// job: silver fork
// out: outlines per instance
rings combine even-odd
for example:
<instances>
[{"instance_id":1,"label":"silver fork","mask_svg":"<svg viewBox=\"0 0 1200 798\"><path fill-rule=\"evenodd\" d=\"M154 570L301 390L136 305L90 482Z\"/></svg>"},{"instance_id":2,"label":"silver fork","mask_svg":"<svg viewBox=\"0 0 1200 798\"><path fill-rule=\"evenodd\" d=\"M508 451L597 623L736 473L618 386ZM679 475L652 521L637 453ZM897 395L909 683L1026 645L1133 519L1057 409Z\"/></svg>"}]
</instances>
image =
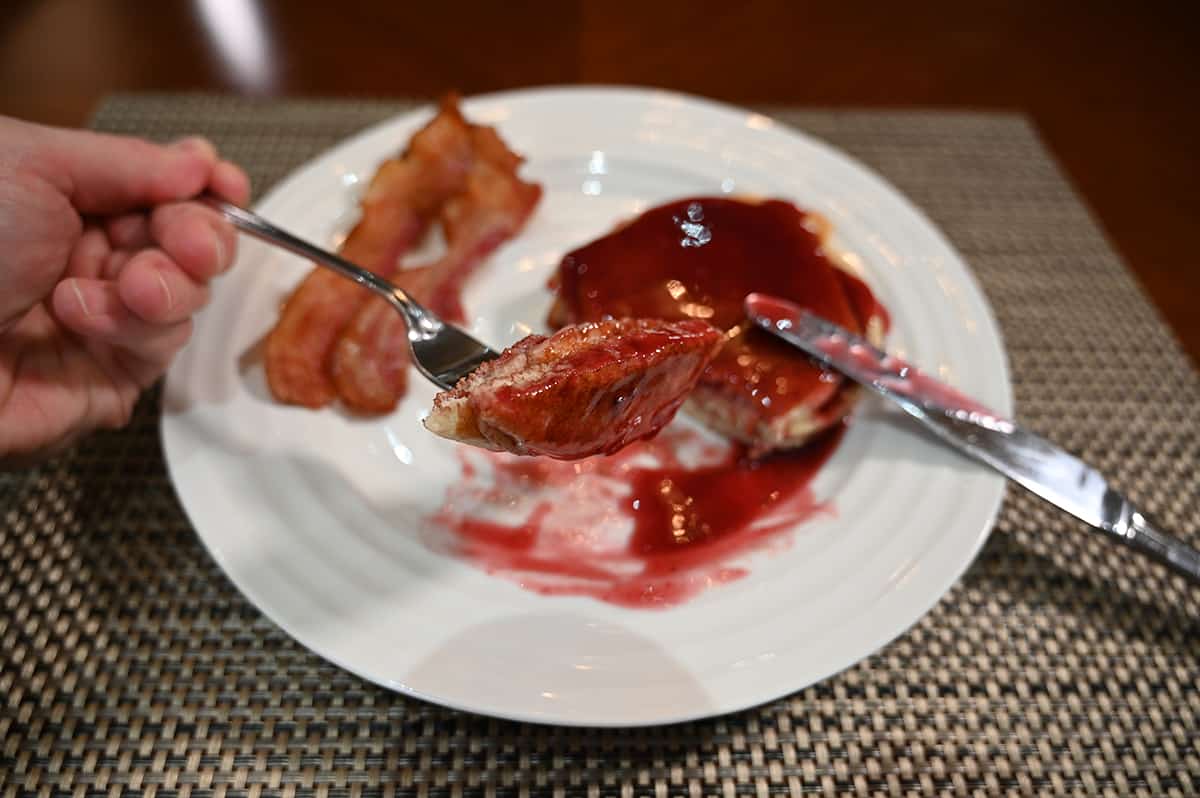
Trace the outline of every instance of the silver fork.
<instances>
[{"instance_id":1,"label":"silver fork","mask_svg":"<svg viewBox=\"0 0 1200 798\"><path fill-rule=\"evenodd\" d=\"M484 344L457 327L445 321L413 299L404 291L387 280L332 253L311 244L265 220L257 214L205 193L196 200L219 213L241 231L326 267L385 298L405 320L414 361L421 373L442 389L449 389L483 362L496 358L500 353Z\"/></svg>"}]
</instances>

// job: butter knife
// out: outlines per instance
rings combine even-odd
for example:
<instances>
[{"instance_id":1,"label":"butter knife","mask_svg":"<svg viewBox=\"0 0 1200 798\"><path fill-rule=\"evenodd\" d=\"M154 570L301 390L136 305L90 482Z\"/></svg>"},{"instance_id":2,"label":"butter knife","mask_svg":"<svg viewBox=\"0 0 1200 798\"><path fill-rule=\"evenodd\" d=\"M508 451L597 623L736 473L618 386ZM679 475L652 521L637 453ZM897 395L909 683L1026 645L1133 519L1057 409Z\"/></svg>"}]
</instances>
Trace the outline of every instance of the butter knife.
<instances>
[{"instance_id":1,"label":"butter knife","mask_svg":"<svg viewBox=\"0 0 1200 798\"><path fill-rule=\"evenodd\" d=\"M978 402L854 334L783 299L756 293L745 298L745 311L756 325L798 348L827 368L836 371L891 401L950 446L997 471L1038 496L1129 547L1160 562L1200 585L1200 552L1164 531L1126 498L1110 486L1099 472L1059 447L991 411Z\"/></svg>"}]
</instances>

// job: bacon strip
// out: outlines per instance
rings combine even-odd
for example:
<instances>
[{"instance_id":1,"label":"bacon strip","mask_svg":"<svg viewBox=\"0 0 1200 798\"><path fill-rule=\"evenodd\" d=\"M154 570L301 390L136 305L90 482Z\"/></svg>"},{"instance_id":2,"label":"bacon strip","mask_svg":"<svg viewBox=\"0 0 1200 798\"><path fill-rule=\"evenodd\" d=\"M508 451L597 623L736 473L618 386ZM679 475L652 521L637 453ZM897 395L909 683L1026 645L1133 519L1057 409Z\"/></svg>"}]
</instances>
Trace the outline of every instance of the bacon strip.
<instances>
[{"instance_id":1,"label":"bacon strip","mask_svg":"<svg viewBox=\"0 0 1200 798\"><path fill-rule=\"evenodd\" d=\"M446 320L461 322L464 318L460 295L462 284L495 249L518 233L532 213L541 195L541 186L522 181L515 172L524 159L510 150L491 127L471 126L471 142L476 157L466 178L464 190L447 201L440 215L448 243L448 253L429 266L415 290L418 298ZM408 362L409 351L404 321L383 299L372 297L360 308L354 321L345 328L334 350L331 369L340 399L353 411L370 414L392 411L407 388L407 377L401 364Z\"/></svg>"},{"instance_id":2,"label":"bacon strip","mask_svg":"<svg viewBox=\"0 0 1200 798\"><path fill-rule=\"evenodd\" d=\"M480 156L468 175L465 190L448 201L439 215L450 247L447 255L434 265L427 299L432 310L453 321L463 321L464 315L461 300L461 290L467 279L492 252L520 232L541 198L542 186L522 181L515 172L522 160L506 148L491 128L475 128L472 132L473 145Z\"/></svg>"},{"instance_id":3,"label":"bacon strip","mask_svg":"<svg viewBox=\"0 0 1200 798\"><path fill-rule=\"evenodd\" d=\"M384 413L393 409L399 396L405 394L411 353L404 323L390 303L373 296L360 309L338 339L331 361L331 375L340 398L351 410L366 414ZM423 302L431 273L429 266L400 270L393 277L393 282L417 300ZM372 347L370 354L363 353L364 341Z\"/></svg>"},{"instance_id":4,"label":"bacon strip","mask_svg":"<svg viewBox=\"0 0 1200 798\"><path fill-rule=\"evenodd\" d=\"M445 99L434 119L414 135L403 155L383 163L375 175L362 202L362 217L342 246L341 253L345 258L386 277L396 270L400 256L420 241L448 198L462 190L473 162L471 130L452 96ZM266 342L265 365L270 390L278 401L316 408L328 404L337 394L328 366L337 337L369 296L361 287L320 267L311 272L289 298Z\"/></svg>"}]
</instances>

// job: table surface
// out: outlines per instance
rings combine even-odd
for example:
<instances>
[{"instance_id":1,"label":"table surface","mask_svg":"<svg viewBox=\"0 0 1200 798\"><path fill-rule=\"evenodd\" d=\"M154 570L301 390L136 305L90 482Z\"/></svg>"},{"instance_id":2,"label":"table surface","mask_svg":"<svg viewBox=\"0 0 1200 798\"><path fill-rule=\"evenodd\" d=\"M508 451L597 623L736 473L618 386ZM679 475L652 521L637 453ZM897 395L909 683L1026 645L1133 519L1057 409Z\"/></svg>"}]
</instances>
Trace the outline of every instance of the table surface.
<instances>
[{"instance_id":1,"label":"table surface","mask_svg":"<svg viewBox=\"0 0 1200 798\"><path fill-rule=\"evenodd\" d=\"M382 794L835 796L1198 795L1200 785L1200 593L1018 490L1009 491L992 537L968 572L923 619L879 652L817 685L755 709L694 723L638 730L559 729L498 721L440 708L372 686L302 649L242 598L205 551L172 492L161 454L156 396L141 402L130 429L94 435L53 462L21 474L0 475L0 796L23 794ZM929 214L970 264L995 309L1009 354L1019 419L1095 463L1171 530L1200 543L1200 379L1022 118L1010 115L803 111L776 106L779 120L831 142L883 174ZM130 95L108 99L93 120L100 129L166 139L197 128L249 165L261 190L353 131L403 110L403 104L358 103L255 103L228 97ZM1106 390L1119 375L1125 391Z\"/></svg>"},{"instance_id":2,"label":"table surface","mask_svg":"<svg viewBox=\"0 0 1200 798\"><path fill-rule=\"evenodd\" d=\"M1200 10L1198 3L967 3L944 0L922 3L777 1L717 4L557 0L519 4L416 4L361 0L321 3L244 0L146 3L94 0L9 0L0 19L0 112L58 124L82 124L104 94L124 90L213 90L255 96L429 97L451 88L467 93L550 83L630 83L684 90L742 104L1013 109L1028 115L1193 358L1200 358L1200 273L1193 243L1200 210L1200 159L1195 154L1200 135Z\"/></svg>"}]
</instances>

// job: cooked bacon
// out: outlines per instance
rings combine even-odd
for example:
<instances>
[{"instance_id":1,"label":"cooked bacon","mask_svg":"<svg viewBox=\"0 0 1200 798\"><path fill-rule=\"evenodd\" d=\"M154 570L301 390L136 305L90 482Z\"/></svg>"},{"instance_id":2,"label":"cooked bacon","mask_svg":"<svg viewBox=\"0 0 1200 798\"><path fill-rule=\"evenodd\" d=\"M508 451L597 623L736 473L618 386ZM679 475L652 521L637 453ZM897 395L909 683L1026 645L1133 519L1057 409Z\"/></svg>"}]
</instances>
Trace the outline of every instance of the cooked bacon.
<instances>
[{"instance_id":1,"label":"cooked bacon","mask_svg":"<svg viewBox=\"0 0 1200 798\"><path fill-rule=\"evenodd\" d=\"M418 243L449 197L462 191L473 160L471 129L459 110L454 96L444 99L437 116L413 136L402 156L384 162L371 181L362 203L362 217L342 246L341 253L345 258L386 277L396 270L401 255ZM337 337L369 296L361 287L319 267L310 273L288 299L266 343L265 364L269 387L278 401L317 408L328 404L337 394L328 363Z\"/></svg>"},{"instance_id":2,"label":"cooked bacon","mask_svg":"<svg viewBox=\"0 0 1200 798\"><path fill-rule=\"evenodd\" d=\"M381 414L393 409L399 396L405 394L411 353L404 323L390 303L376 296L361 307L350 324L339 337L331 361L331 374L340 399L353 411L365 414ZM431 271L429 266L401 270L393 276L393 282L418 301L423 301ZM363 348L369 349L369 356L363 356Z\"/></svg>"},{"instance_id":3,"label":"cooked bacon","mask_svg":"<svg viewBox=\"0 0 1200 798\"><path fill-rule=\"evenodd\" d=\"M723 332L698 319L675 321L613 319L562 328L551 337L529 336L459 381L453 389L438 394L424 425L435 434L479 447L523 455L538 455L567 460L614 452L635 441L654 436L672 418L724 341Z\"/></svg>"},{"instance_id":4,"label":"cooked bacon","mask_svg":"<svg viewBox=\"0 0 1200 798\"><path fill-rule=\"evenodd\" d=\"M459 322L465 320L460 297L462 284L494 250L519 232L531 214L541 196L541 186L522 181L515 172L524 159L507 148L491 127L471 126L471 140L475 158L468 173L463 190L446 202L439 216L447 238L447 253L428 267L417 297L448 321ZM406 390L407 378L398 364L409 355L404 321L382 298L372 298L360 308L354 321L344 329L333 354L332 367L339 397L350 409L362 413L384 413L393 409Z\"/></svg>"},{"instance_id":5,"label":"cooked bacon","mask_svg":"<svg viewBox=\"0 0 1200 798\"><path fill-rule=\"evenodd\" d=\"M452 320L462 320L461 290L465 282L487 256L522 229L541 198L541 185L522 181L515 172L521 161L503 145L490 128L475 128L472 132L472 142L481 157L473 166L467 178L465 191L448 200L440 215L449 245L448 254L434 265L428 296L430 309Z\"/></svg>"}]
</instances>

